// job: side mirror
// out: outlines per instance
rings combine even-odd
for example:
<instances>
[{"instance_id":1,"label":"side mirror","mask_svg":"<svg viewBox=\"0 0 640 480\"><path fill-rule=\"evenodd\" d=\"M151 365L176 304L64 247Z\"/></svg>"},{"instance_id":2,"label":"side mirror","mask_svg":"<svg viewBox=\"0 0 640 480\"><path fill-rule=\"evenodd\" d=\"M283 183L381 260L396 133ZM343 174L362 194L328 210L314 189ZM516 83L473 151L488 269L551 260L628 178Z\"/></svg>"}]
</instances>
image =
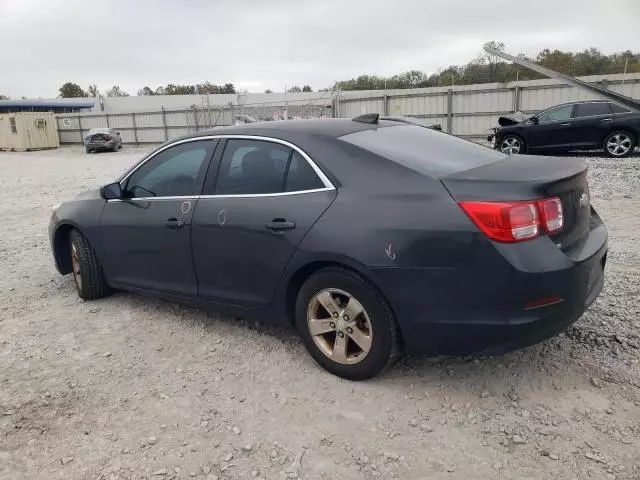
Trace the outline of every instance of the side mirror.
<instances>
[{"instance_id":1,"label":"side mirror","mask_svg":"<svg viewBox=\"0 0 640 480\"><path fill-rule=\"evenodd\" d=\"M535 115L528 120L531 124L536 125L538 125L539 121L537 117Z\"/></svg>"},{"instance_id":2,"label":"side mirror","mask_svg":"<svg viewBox=\"0 0 640 480\"><path fill-rule=\"evenodd\" d=\"M120 132L116 132L116 135L119 136L120 136Z\"/></svg>"},{"instance_id":3,"label":"side mirror","mask_svg":"<svg viewBox=\"0 0 640 480\"><path fill-rule=\"evenodd\" d=\"M115 199L121 199L123 196L122 188L119 182L115 182L101 187L100 192L101 197L106 200Z\"/></svg>"}]
</instances>

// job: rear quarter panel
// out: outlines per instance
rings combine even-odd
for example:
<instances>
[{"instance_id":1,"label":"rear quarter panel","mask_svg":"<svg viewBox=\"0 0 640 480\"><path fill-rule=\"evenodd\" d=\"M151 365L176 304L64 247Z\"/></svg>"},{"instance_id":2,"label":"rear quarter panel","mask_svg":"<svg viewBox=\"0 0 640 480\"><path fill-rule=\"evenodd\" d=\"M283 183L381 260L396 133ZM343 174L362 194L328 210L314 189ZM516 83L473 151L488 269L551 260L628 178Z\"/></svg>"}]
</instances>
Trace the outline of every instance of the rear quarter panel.
<instances>
[{"instance_id":1,"label":"rear quarter panel","mask_svg":"<svg viewBox=\"0 0 640 480\"><path fill-rule=\"evenodd\" d=\"M614 114L614 120L611 131L620 130L624 130L635 135L636 145L640 139L640 112L632 112L628 113Z\"/></svg>"},{"instance_id":2,"label":"rear quarter panel","mask_svg":"<svg viewBox=\"0 0 640 480\"><path fill-rule=\"evenodd\" d=\"M350 166L335 174L341 181L336 200L306 235L293 257L283 278L279 298L283 299L287 284L298 271L315 261L341 264L359 272L374 284L387 299L403 332L409 332L417 317L423 317L425 322L445 322L462 318L473 321L473 311L480 297L487 309L493 310L501 304L512 268L468 219L438 179L431 178L371 154L365 159L354 150L346 152ZM487 282L487 271L500 280ZM464 298L470 291L474 298Z\"/></svg>"}]
</instances>

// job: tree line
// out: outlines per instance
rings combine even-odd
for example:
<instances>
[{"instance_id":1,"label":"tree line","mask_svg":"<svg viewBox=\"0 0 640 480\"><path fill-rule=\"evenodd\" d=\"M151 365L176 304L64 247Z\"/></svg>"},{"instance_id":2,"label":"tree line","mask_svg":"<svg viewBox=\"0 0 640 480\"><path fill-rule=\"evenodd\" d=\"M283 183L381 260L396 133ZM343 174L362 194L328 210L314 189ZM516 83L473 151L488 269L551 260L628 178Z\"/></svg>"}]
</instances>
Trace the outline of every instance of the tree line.
<instances>
[{"instance_id":1,"label":"tree line","mask_svg":"<svg viewBox=\"0 0 640 480\"><path fill-rule=\"evenodd\" d=\"M343 90L368 90L399 89L488 83L498 82L503 83L520 80L532 80L546 77L535 72L512 63L503 61L500 57L485 52L479 55L475 59L463 66L450 66L438 72L430 74L419 70L412 70L392 76L361 75L356 78L336 82L333 88ZM622 73L626 70L627 73L640 72L640 54L628 50L610 55L604 55L595 47L579 52L568 52L546 49L539 52L533 59L536 63L564 74L575 76L596 75ZM504 50L504 44L500 42L488 42L488 46L498 50ZM521 53L520 57L528 58Z\"/></svg>"},{"instance_id":2,"label":"tree line","mask_svg":"<svg viewBox=\"0 0 640 480\"><path fill-rule=\"evenodd\" d=\"M391 76L361 75L356 78L336 82L331 89L350 90L376 90L476 84L497 82L504 83L519 80L527 80L544 78L544 76L515 64L503 61L500 57L484 52L467 64L460 66L453 65L431 74L418 70L412 70ZM596 47L579 52L566 52L559 50L542 49L533 59L537 63L562 73L574 76L621 73L625 71L629 73L640 72L640 53L635 53L630 50L605 56ZM145 86L137 91L137 96L166 95L213 94L234 94L238 92L232 82L218 85L207 82L193 85L169 84L153 88ZM59 88L59 98L98 97L101 93L109 97L119 97L130 95L116 84L102 93L95 84L89 86L85 90L75 83L67 82ZM309 84L302 87L293 86L286 90L290 93L313 91ZM488 46L501 50L505 48L501 42L488 42ZM9 98L0 94L0 100ZM268 88L264 93L273 93ZM330 89L325 87L319 91L325 91Z\"/></svg>"},{"instance_id":3,"label":"tree line","mask_svg":"<svg viewBox=\"0 0 640 480\"><path fill-rule=\"evenodd\" d=\"M153 89L149 86L145 86L137 91L137 96L168 95L187 95L198 94L202 95L211 94L234 94L238 93L233 83L227 83L223 85L216 85L209 82L205 82L201 84L192 85L170 84ZM59 97L66 98L97 97L102 93L108 97L125 97L130 95L120 87L116 85L101 93L95 84L90 85L85 91L77 84L72 82L68 82L59 87ZM313 92L312 88L308 84L302 87L294 86L286 90L290 93L305 92ZM267 89L264 93L273 93L272 90Z\"/></svg>"},{"instance_id":4,"label":"tree line","mask_svg":"<svg viewBox=\"0 0 640 480\"><path fill-rule=\"evenodd\" d=\"M235 86L231 83L227 83L223 85L216 85L209 82L205 82L201 84L192 85L170 84L153 89L148 86L145 86L137 91L137 96L166 95L214 94L237 94ZM108 97L126 97L130 95L119 86L115 85L102 93L95 84L89 85L85 91L78 83L66 82L59 89L59 98L68 98L97 97L102 94Z\"/></svg>"}]
</instances>

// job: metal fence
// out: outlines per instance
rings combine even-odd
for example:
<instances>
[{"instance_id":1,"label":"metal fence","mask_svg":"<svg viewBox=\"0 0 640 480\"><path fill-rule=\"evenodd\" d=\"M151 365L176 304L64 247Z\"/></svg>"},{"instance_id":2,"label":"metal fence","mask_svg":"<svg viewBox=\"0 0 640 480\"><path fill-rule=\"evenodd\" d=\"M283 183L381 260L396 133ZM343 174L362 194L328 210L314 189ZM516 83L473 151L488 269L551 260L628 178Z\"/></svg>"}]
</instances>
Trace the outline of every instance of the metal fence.
<instances>
[{"instance_id":1,"label":"metal fence","mask_svg":"<svg viewBox=\"0 0 640 480\"><path fill-rule=\"evenodd\" d=\"M188 109L174 110L167 110L163 108L158 111L124 113L78 114L64 114L56 116L61 144L82 143L84 135L91 129L108 127L113 128L120 133L123 143L130 144L157 144L176 137L221 125L229 125L233 123L233 108L229 107L203 108L193 107Z\"/></svg>"},{"instance_id":2,"label":"metal fence","mask_svg":"<svg viewBox=\"0 0 640 480\"><path fill-rule=\"evenodd\" d=\"M156 108L152 111L112 113L88 113L62 114L57 117L61 144L81 143L84 135L90 128L111 127L120 132L124 143L133 144L160 143L175 137L220 125L232 125L236 115L249 115L259 120L293 118L343 117L349 118L368 113L378 113L386 115L406 115L424 119L431 123L439 123L445 131L467 138L485 138L489 129L496 125L498 116L516 111L534 113L559 103L599 98L595 95L578 88L568 86L556 80L544 79L502 84L488 84L380 91L327 92L316 98L288 102L281 99L272 102L246 103L238 96L234 103L213 106L199 96L185 97L182 101L196 103L189 108L175 109ZM602 76L580 77L585 81L597 83L604 87L634 98L640 98L640 72L626 75L617 74ZM141 97L130 97L132 104ZM119 103L128 102L127 98L119 98Z\"/></svg>"},{"instance_id":3,"label":"metal fence","mask_svg":"<svg viewBox=\"0 0 640 480\"><path fill-rule=\"evenodd\" d=\"M286 118L309 118L332 117L333 113L330 98L327 106L310 103L304 104L293 104L269 103L232 105L221 107L193 107L185 109L171 110L162 108L158 111L119 113L73 113L57 115L60 144L82 143L84 136L90 129L109 127L119 131L124 144L157 144L179 136L204 130L217 126L233 125L236 116L247 115L259 120L280 120Z\"/></svg>"},{"instance_id":4,"label":"metal fence","mask_svg":"<svg viewBox=\"0 0 640 480\"><path fill-rule=\"evenodd\" d=\"M502 84L489 84L382 91L343 92L335 99L337 116L348 118L367 113L378 113L386 115L405 115L424 119L431 123L439 123L445 131L464 137L473 138L486 137L488 130L497 124L497 116L518 111L531 114L560 103L600 98L595 95L578 88L568 86L557 81L544 79ZM619 74L603 76L581 77L585 81L597 83L606 88L634 98L640 98L640 73L623 75Z\"/></svg>"}]
</instances>

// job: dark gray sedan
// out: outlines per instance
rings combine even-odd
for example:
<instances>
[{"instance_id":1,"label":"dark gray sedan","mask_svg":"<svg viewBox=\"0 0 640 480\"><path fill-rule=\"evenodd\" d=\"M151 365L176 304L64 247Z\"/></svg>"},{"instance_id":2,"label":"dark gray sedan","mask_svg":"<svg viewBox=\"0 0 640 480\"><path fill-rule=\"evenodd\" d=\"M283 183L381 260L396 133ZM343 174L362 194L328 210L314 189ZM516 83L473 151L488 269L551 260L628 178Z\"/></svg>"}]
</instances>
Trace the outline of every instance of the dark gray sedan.
<instances>
[{"instance_id":1,"label":"dark gray sedan","mask_svg":"<svg viewBox=\"0 0 640 480\"><path fill-rule=\"evenodd\" d=\"M578 160L505 154L423 126L371 115L350 119L255 123L216 129L170 141L149 154L116 181L54 207L49 228L55 262L61 274L73 274L79 296L88 301L106 296L112 288L147 293L176 301L296 327L313 358L330 372L353 380L371 377L392 363L404 351L423 354L500 353L534 343L558 333L580 317L602 289L607 247L607 230L590 204L585 164Z\"/></svg>"},{"instance_id":2,"label":"dark gray sedan","mask_svg":"<svg viewBox=\"0 0 640 480\"><path fill-rule=\"evenodd\" d=\"M84 137L84 141L85 151L88 153L100 151L116 151L122 148L122 140L119 132L116 131L112 128L93 128Z\"/></svg>"}]
</instances>

